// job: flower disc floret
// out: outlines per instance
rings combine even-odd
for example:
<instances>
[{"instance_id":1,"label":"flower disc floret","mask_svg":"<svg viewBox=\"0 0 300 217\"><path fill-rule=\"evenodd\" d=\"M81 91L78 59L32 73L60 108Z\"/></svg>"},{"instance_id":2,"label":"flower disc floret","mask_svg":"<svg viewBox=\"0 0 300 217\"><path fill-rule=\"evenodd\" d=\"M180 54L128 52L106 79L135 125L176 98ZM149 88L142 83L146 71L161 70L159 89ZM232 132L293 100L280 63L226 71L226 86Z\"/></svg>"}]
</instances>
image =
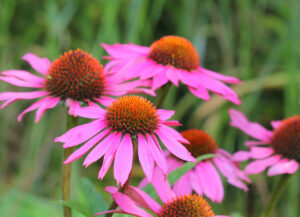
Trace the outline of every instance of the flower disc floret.
<instances>
[{"instance_id":1,"label":"flower disc floret","mask_svg":"<svg viewBox=\"0 0 300 217\"><path fill-rule=\"evenodd\" d=\"M276 152L287 158L292 160L293 159L297 161L298 162L300 162L300 116L296 116L285 119L281 124L280 124L278 128L276 128L273 135L271 139L271 143L275 151Z\"/></svg>"},{"instance_id":2,"label":"flower disc floret","mask_svg":"<svg viewBox=\"0 0 300 217\"><path fill-rule=\"evenodd\" d=\"M185 195L178 198L176 198L171 202L164 205L159 215L159 217L213 217L215 216L209 204L200 196L194 194L194 195L188 194L190 195Z\"/></svg>"},{"instance_id":3,"label":"flower disc floret","mask_svg":"<svg viewBox=\"0 0 300 217\"><path fill-rule=\"evenodd\" d=\"M128 133L132 135L143 134L152 134L158 127L159 120L156 109L151 102L144 98L139 96L124 96L116 100L107 108L107 112L105 116L108 122L108 126L114 130L119 132Z\"/></svg>"},{"instance_id":4,"label":"flower disc floret","mask_svg":"<svg viewBox=\"0 0 300 217\"><path fill-rule=\"evenodd\" d=\"M150 47L151 50L149 54L149 58L153 60L158 64L174 66L175 68L182 69L189 71L198 68L200 64L200 60L197 52L195 48L190 41L184 38L177 36L165 36L158 40L153 43Z\"/></svg>"},{"instance_id":5,"label":"flower disc floret","mask_svg":"<svg viewBox=\"0 0 300 217\"><path fill-rule=\"evenodd\" d=\"M66 52L54 61L46 74L45 89L53 95L65 99L69 98L80 101L85 100L91 100L93 101L102 94L104 86L105 78L103 72L103 67L98 60L86 52L85 52L80 49L74 50L76 51L71 50Z\"/></svg>"},{"instance_id":6,"label":"flower disc floret","mask_svg":"<svg viewBox=\"0 0 300 217\"><path fill-rule=\"evenodd\" d=\"M202 130L194 129L189 129L191 130L186 130L182 132L181 133L182 136L190 142L190 144L183 144L191 153L194 157L198 157L202 155L211 153L215 153L217 148L217 145L213 138Z\"/></svg>"}]
</instances>

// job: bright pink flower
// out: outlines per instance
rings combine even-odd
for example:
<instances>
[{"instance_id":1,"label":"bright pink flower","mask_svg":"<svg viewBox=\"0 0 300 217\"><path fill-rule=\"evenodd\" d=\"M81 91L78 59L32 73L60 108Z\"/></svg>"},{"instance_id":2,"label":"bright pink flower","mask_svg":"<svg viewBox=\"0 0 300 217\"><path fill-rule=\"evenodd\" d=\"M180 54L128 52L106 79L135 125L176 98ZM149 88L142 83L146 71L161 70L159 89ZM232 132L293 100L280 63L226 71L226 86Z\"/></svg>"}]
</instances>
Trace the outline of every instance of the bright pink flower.
<instances>
[{"instance_id":1,"label":"bright pink flower","mask_svg":"<svg viewBox=\"0 0 300 217\"><path fill-rule=\"evenodd\" d=\"M132 215L140 217L151 217L155 216L164 217L172 216L181 217L191 216L206 217L229 217L227 216L223 216L215 215L212 209L208 203L200 196L191 194L178 197L173 193L168 182L163 179L158 179L157 177L153 177L153 184L163 204L161 205L153 199L147 194L143 191L139 189L132 186L128 186L123 193L119 192L117 187L106 187L106 191L107 191L111 194L114 201L119 205L120 209L113 210L102 212L95 214L96 216L108 213L123 213Z\"/></svg>"},{"instance_id":2,"label":"bright pink flower","mask_svg":"<svg viewBox=\"0 0 300 217\"><path fill-rule=\"evenodd\" d=\"M240 104L241 103L236 93L222 82L233 84L240 83L240 80L234 77L227 76L205 69L200 66L200 60L197 52L192 43L184 38L176 36L166 36L154 42L150 47L139 46L132 44L115 44L113 45L101 44L110 56L105 58L111 61L106 66L104 70L114 69L121 76L125 78L133 78L140 77L140 79L147 79L152 78L153 82L152 86L152 90L156 90L168 82L172 82L175 86L179 86L179 81L187 85L189 90L196 96L205 100L209 100L210 97L208 91L209 90L236 104Z\"/></svg>"},{"instance_id":3,"label":"bright pink flower","mask_svg":"<svg viewBox=\"0 0 300 217\"><path fill-rule=\"evenodd\" d=\"M23 111L18 117L18 121L21 121L23 115L33 110L37 110L36 115L35 122L38 122L47 110L54 107L62 100L66 100L70 115L77 116L77 110L80 109L80 102L84 102L94 106L96 101L105 106L112 102L114 96L120 96L129 93L141 92L153 95L153 91L141 87L149 86L149 81L139 81L139 80L124 82L117 75L107 71L103 73L103 67L97 59L79 49L75 51L70 51L65 53L51 63L49 59L38 57L28 52L22 59L26 61L38 72L43 76L41 77L23 70L9 70L1 72L0 80L11 84L17 86L34 88L38 89L37 91L25 92L6 92L0 93L0 101L5 101L0 108L3 108L16 101L22 99L29 99L42 98Z\"/></svg>"},{"instance_id":4,"label":"bright pink flower","mask_svg":"<svg viewBox=\"0 0 300 217\"><path fill-rule=\"evenodd\" d=\"M155 162L159 168L167 175L167 165L166 160L158 142L157 138L159 138L169 151L182 160L191 161L196 161L181 143L189 143L176 131L168 126L176 126L181 125L176 121L167 121L175 112L161 109L156 109L150 101L138 96L124 96L117 99L105 110L100 108L92 107L82 108L78 115L84 117L98 119L90 123L78 126L70 130L63 135L55 139L56 142L64 142L63 148L67 148L75 146L85 142L82 146L73 153L68 158L64 163L70 163L82 156L90 150L92 150L87 156L83 164L87 166L98 160L104 155L102 167L99 173L99 179L103 178L107 172L114 159L114 175L117 182L123 184L125 183L132 168L133 156L135 148L137 148L139 160L147 178L151 181Z\"/></svg>"},{"instance_id":5,"label":"bright pink flower","mask_svg":"<svg viewBox=\"0 0 300 217\"><path fill-rule=\"evenodd\" d=\"M248 174L257 174L262 172L269 167L267 174L271 176L282 174L293 174L298 170L300 159L300 116L296 116L285 119L281 121L272 121L271 124L274 129L271 131L266 129L257 123L249 122L245 116L240 112L230 108L229 113L231 120L231 125L241 130L245 133L256 139L256 141L248 141L244 144L250 148L250 151L239 151L233 156L236 161L245 161L249 159L253 159L255 160L246 166L245 171Z\"/></svg>"},{"instance_id":6,"label":"bright pink flower","mask_svg":"<svg viewBox=\"0 0 300 217\"><path fill-rule=\"evenodd\" d=\"M213 158L198 162L196 166L185 174L177 181L173 184L173 190L177 196L183 196L181 195L191 194L193 190L199 195L205 194L211 201L220 203L223 200L224 192L222 181L217 169L226 177L228 182L233 185L246 191L247 187L242 181L250 182L249 178L241 171L236 163L232 159L232 155L220 148L217 148L217 145L211 136L201 130L195 129L182 131L181 135L191 143L189 144L184 144L194 157L198 157L205 154L216 154ZM167 158L168 170L170 172L182 166L185 163L166 150L165 154ZM147 183L144 179L138 187L142 187ZM155 176L160 174L154 174Z\"/></svg>"}]
</instances>

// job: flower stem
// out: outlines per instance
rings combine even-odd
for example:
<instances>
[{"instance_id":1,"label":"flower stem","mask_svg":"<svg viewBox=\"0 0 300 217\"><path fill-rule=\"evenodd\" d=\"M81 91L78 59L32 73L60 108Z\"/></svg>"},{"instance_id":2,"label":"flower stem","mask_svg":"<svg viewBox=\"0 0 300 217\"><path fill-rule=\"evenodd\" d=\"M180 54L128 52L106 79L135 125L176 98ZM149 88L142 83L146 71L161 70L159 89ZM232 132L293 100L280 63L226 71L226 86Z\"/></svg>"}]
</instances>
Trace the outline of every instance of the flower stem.
<instances>
[{"instance_id":1,"label":"flower stem","mask_svg":"<svg viewBox=\"0 0 300 217\"><path fill-rule=\"evenodd\" d=\"M157 97L155 104L156 108L161 108L167 96L169 91L172 84L169 82L163 86L160 90Z\"/></svg>"},{"instance_id":2,"label":"flower stem","mask_svg":"<svg viewBox=\"0 0 300 217\"><path fill-rule=\"evenodd\" d=\"M271 216L273 210L279 198L288 182L290 176L292 175L288 174L284 174L279 178L278 183L277 183L273 192L270 200L267 205L267 206L264 211L261 217L267 217Z\"/></svg>"},{"instance_id":3,"label":"flower stem","mask_svg":"<svg viewBox=\"0 0 300 217\"><path fill-rule=\"evenodd\" d=\"M63 201L69 201L71 198L71 164L68 164L64 165L63 163L62 170L62 195ZM67 119L66 128L68 130L76 126L78 122L78 121L77 117L72 117L74 116L67 115ZM70 207L64 206L63 207L64 213L64 217L72 217L72 211ZM64 149L64 150L63 156L65 161L72 152L72 148L66 148L68 149Z\"/></svg>"},{"instance_id":4,"label":"flower stem","mask_svg":"<svg viewBox=\"0 0 300 217\"><path fill-rule=\"evenodd\" d=\"M124 193L125 189L130 185L130 182L132 174L132 169L130 172L127 180L121 188L120 186L119 192L120 192ZM117 203L113 200L113 201L109 207L108 211L109 210L113 210L117 208L118 207ZM137 146L137 142L136 139L132 138L132 141L134 150L135 150ZM112 213L108 213L104 216L106 217L110 217L114 214ZM134 157L132 163L133 164L134 162Z\"/></svg>"}]
</instances>

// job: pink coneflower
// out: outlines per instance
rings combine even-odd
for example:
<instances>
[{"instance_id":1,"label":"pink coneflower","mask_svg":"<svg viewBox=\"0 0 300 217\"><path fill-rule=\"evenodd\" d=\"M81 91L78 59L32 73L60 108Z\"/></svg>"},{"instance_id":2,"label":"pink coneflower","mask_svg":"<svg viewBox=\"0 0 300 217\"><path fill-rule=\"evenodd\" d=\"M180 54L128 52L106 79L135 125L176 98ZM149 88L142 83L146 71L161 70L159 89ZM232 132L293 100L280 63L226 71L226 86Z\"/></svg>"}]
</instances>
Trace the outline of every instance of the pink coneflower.
<instances>
[{"instance_id":1,"label":"pink coneflower","mask_svg":"<svg viewBox=\"0 0 300 217\"><path fill-rule=\"evenodd\" d=\"M300 116L296 116L285 119L281 121L272 121L271 124L274 129L271 131L266 129L257 123L249 122L245 116L240 112L231 108L229 112L231 119L231 125L238 128L259 141L247 141L245 145L250 147L250 151L239 151L234 155L234 159L238 161L245 161L251 158L255 160L246 166L245 171L248 174L257 174L264 171L265 169L269 167L267 174L271 176L282 174L292 174L296 172L299 166L300 158Z\"/></svg>"},{"instance_id":2,"label":"pink coneflower","mask_svg":"<svg viewBox=\"0 0 300 217\"><path fill-rule=\"evenodd\" d=\"M0 101L4 101L1 107L2 108L20 99L29 99L42 98L23 111L18 117L18 121L22 120L23 115L33 110L37 110L36 115L35 122L39 122L45 111L56 106L62 100L66 100L66 103L69 108L69 114L76 116L76 112L80 107L80 102L85 102L91 105L96 104L93 102L98 102L103 105L108 105L113 100L112 96L118 96L133 92L142 92L154 95L154 92L141 87L149 86L149 82L136 80L128 82L123 82L120 77L110 72L103 72L103 67L98 60L86 52L79 49L75 51L71 50L65 53L51 63L49 59L38 57L28 52L22 59L26 61L38 72L43 76L41 77L23 70L9 70L1 72L0 80L17 86L34 88L38 91L24 92L6 92L0 93Z\"/></svg>"},{"instance_id":3,"label":"pink coneflower","mask_svg":"<svg viewBox=\"0 0 300 217\"><path fill-rule=\"evenodd\" d=\"M106 191L107 191L111 194L113 199L117 204L120 208L120 209L101 212L94 215L96 216L108 213L123 213L132 215L140 217L151 217L155 216L160 217L185 217L189 216L194 217L227 217L225 216L215 215L212 209L205 199L195 194L193 195L190 194L177 197L171 190L170 185L166 181L155 178L153 180L153 184L163 204L161 205L153 199L147 194L143 191L139 189L132 186L128 186L123 193L118 192L118 188L114 187L106 187ZM165 188L158 187L163 184Z\"/></svg>"},{"instance_id":4,"label":"pink coneflower","mask_svg":"<svg viewBox=\"0 0 300 217\"><path fill-rule=\"evenodd\" d=\"M190 194L194 191L199 195L205 195L214 202L221 202L223 199L224 193L222 181L218 172L217 169L226 177L228 182L233 185L244 190L247 190L247 186L241 181L250 181L247 177L232 160L232 155L220 148L218 148L216 143L212 137L203 131L196 129L192 129L181 132L181 135L191 143L187 144L183 144L191 153L196 158L205 154L216 154L213 158L198 162L196 166L185 174L177 181L173 184L173 190L177 196L180 196ZM165 153L167 160L169 173L170 172L176 169L185 163L167 151ZM147 183L143 180L139 186L142 187Z\"/></svg>"},{"instance_id":5,"label":"pink coneflower","mask_svg":"<svg viewBox=\"0 0 300 217\"><path fill-rule=\"evenodd\" d=\"M156 109L151 102L142 97L136 96L124 96L117 99L105 110L100 108L90 107L80 110L79 115L84 117L98 119L90 123L75 127L56 139L55 141L65 143L62 147L67 148L75 146L85 142L85 144L75 151L64 163L70 163L79 158L90 150L91 150L83 162L84 166L88 166L92 163L98 160L104 155L104 159L99 174L99 180L104 177L114 159L114 175L117 182L123 185L127 180L132 167L134 149L138 147L138 154L141 165L148 179L151 180L154 166L154 162L167 175L167 167L166 160L158 142L157 138L159 138L169 151L180 159L188 161L196 161L181 143L189 143L180 134L168 126L176 126L181 125L176 121L167 121L175 112L161 109ZM137 142L137 147L134 146Z\"/></svg>"},{"instance_id":6,"label":"pink coneflower","mask_svg":"<svg viewBox=\"0 0 300 217\"><path fill-rule=\"evenodd\" d=\"M241 103L236 93L222 82L234 84L240 83L240 80L234 77L226 76L217 73L203 68L200 65L200 61L198 53L192 43L184 38L177 36L165 36L151 44L151 46L149 47L140 46L132 44L115 44L113 45L101 44L110 56L105 58L110 59L110 63L105 67L105 71L111 68L117 71L119 75L128 78L134 78L139 77L142 79L147 79L152 78L153 82L152 86L152 90L155 90L161 87L170 81L178 87L179 81L187 85L189 90L196 96L205 100L209 100L210 97L208 91L209 90L236 104L240 104Z\"/></svg>"}]
</instances>

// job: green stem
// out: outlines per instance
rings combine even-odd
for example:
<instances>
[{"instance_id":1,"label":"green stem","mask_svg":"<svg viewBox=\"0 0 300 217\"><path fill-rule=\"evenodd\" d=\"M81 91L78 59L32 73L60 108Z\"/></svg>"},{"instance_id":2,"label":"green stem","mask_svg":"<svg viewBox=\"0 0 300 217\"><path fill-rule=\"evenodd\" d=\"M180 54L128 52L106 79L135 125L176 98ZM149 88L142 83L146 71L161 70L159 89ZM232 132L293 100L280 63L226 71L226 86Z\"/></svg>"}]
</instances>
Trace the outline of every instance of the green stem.
<instances>
[{"instance_id":1,"label":"green stem","mask_svg":"<svg viewBox=\"0 0 300 217\"><path fill-rule=\"evenodd\" d=\"M69 201L71 198L71 171L72 165L70 164L63 165L62 168L62 195L63 201ZM67 119L66 128L68 130L76 126L77 126L78 120L77 118L69 115L67 115ZM70 207L65 206L63 207L64 213L64 217L72 217L72 211ZM73 149L71 148L66 148L68 149L64 149L64 154L63 152L64 158L65 161L69 155L72 153Z\"/></svg>"},{"instance_id":2,"label":"green stem","mask_svg":"<svg viewBox=\"0 0 300 217\"><path fill-rule=\"evenodd\" d=\"M124 183L123 187L120 187L119 192L125 193L124 192L125 190L130 184L132 174L132 170L131 170L128 177L127 181ZM108 210L113 210L117 208L118 206L118 204L113 200ZM135 150L137 146L137 143L136 139L132 139L133 146L134 150ZM114 214L112 213L108 213L104 216L106 217L110 217ZM132 165L134 162L134 156L133 158ZM133 169L133 164L132 167Z\"/></svg>"},{"instance_id":3,"label":"green stem","mask_svg":"<svg viewBox=\"0 0 300 217\"><path fill-rule=\"evenodd\" d=\"M169 82L162 87L161 88L158 94L155 104L156 108L161 108L167 96L169 91L172 84Z\"/></svg>"},{"instance_id":4,"label":"green stem","mask_svg":"<svg viewBox=\"0 0 300 217\"><path fill-rule=\"evenodd\" d=\"M273 192L270 200L261 217L269 217L272 213L277 202L284 189L288 182L290 176L292 175L288 174L284 174L279 178L278 183L277 183Z\"/></svg>"}]
</instances>

